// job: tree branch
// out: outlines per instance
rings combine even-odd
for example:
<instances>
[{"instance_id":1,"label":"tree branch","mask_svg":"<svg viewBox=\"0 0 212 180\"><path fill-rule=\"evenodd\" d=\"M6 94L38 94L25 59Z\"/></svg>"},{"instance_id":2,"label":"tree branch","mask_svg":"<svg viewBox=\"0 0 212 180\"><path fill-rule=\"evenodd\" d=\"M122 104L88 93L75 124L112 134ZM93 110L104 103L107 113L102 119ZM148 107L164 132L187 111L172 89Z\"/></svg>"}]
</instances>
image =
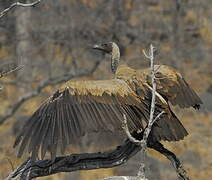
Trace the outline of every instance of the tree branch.
<instances>
[{"instance_id":1,"label":"tree branch","mask_svg":"<svg viewBox=\"0 0 212 180\"><path fill-rule=\"evenodd\" d=\"M23 103L32 98L37 96L42 90L48 86L53 85L54 85L65 82L73 78L81 77L86 76L93 74L93 73L98 67L100 63L101 62L97 61L94 66L91 70L86 72L82 71L80 71L76 74L71 73L67 74L65 74L62 76L57 78L51 79L52 78L43 81L38 85L37 89L29 93L24 95L25 96L20 97L18 101L10 107L5 115L1 117L0 121L0 125L4 123L8 118L12 117L15 113L21 106Z\"/></svg>"},{"instance_id":2,"label":"tree branch","mask_svg":"<svg viewBox=\"0 0 212 180\"><path fill-rule=\"evenodd\" d=\"M4 77L10 74L23 68L23 65L19 66L15 63L13 62L8 62L0 66L0 78ZM1 87L0 85L0 92L3 88L2 85Z\"/></svg>"},{"instance_id":3,"label":"tree branch","mask_svg":"<svg viewBox=\"0 0 212 180\"><path fill-rule=\"evenodd\" d=\"M132 136L129 130L127 123L126 115L124 113L123 116L122 128L125 132L129 140L134 143L138 145L141 145L141 141L136 139L136 138Z\"/></svg>"},{"instance_id":4,"label":"tree branch","mask_svg":"<svg viewBox=\"0 0 212 180\"><path fill-rule=\"evenodd\" d=\"M103 168L111 168L120 165L124 163L141 150L144 147L137 145L133 142L131 140L127 139L121 146L117 146L116 149L109 151L105 152L91 153L78 154L74 154L67 156L56 157L55 161L47 160L38 160L34 162L31 161L30 158L21 165L7 177L7 180L13 180L17 179L22 180L29 180L38 177L48 176L56 173L63 172L71 172L79 170L87 170ZM152 136L148 136L147 147L151 148L157 151L163 155L170 160L178 175L181 180L189 180L189 179L181 163L174 153L168 150L159 142L153 140ZM143 140L143 132L139 133L133 131L132 135L135 139L139 140Z\"/></svg>"},{"instance_id":5,"label":"tree branch","mask_svg":"<svg viewBox=\"0 0 212 180\"><path fill-rule=\"evenodd\" d=\"M155 78L156 80L155 74L158 70L160 68L155 69L154 66L154 53L155 49L151 43L150 48L148 55L147 54L144 50L143 52L144 56L149 60L150 60L151 80L152 86L151 91L152 89L152 95L150 111L150 116L147 127L145 128L142 140L138 140L133 137L132 136L129 131L127 124L127 121L125 113L123 116L123 120L122 127L124 130L129 139L130 140L136 144L141 146L142 147L141 152L142 150L142 159L140 167L138 172L137 177L143 180L144 180L148 179L145 176L145 161L147 145L147 140L152 128L152 126L156 120L158 120L160 117L164 112L165 111L160 112L154 119L155 104L156 90L156 85Z\"/></svg>"},{"instance_id":6,"label":"tree branch","mask_svg":"<svg viewBox=\"0 0 212 180\"><path fill-rule=\"evenodd\" d=\"M165 148L164 147L160 142L154 142L150 140L148 139L149 137L149 135L151 131L152 126L156 120L158 120L160 117L164 112L165 111L160 112L154 119L155 104L156 90L156 79L155 75L160 67L157 69L154 68L154 53L155 49L152 44L150 45L149 56L144 50L143 52L146 58L150 60L151 77L152 89L151 87L152 92L152 96L150 112L150 116L147 128L144 130L143 139L141 140L142 144L141 142L142 149L141 150L143 154L143 158L145 161L146 151L147 147L153 148L155 150L161 153L165 156L170 160L178 175L179 179L184 180L189 180L189 178L187 175L185 170L184 170L180 161L176 156L175 154ZM141 165L140 169L138 173L138 177L143 178L141 179L146 179L145 174L145 164L143 163L144 161L141 164ZM147 138L148 140L148 142L147 143Z\"/></svg>"},{"instance_id":7,"label":"tree branch","mask_svg":"<svg viewBox=\"0 0 212 180\"><path fill-rule=\"evenodd\" d=\"M126 140L123 145L119 146L114 150L105 152L91 153L78 154L74 154L67 156L56 157L55 161L53 162L50 160L38 160L34 162L33 162L29 159L8 176L7 180L11 180L16 179L27 180L38 177L47 176L57 173L62 172L70 172L80 170L87 170L103 168L109 168L113 167L118 166L124 163L130 158L140 151L141 147L135 144L128 140Z\"/></svg>"},{"instance_id":8,"label":"tree branch","mask_svg":"<svg viewBox=\"0 0 212 180\"><path fill-rule=\"evenodd\" d=\"M150 60L151 79L152 87L152 96L151 100L150 115L147 127L145 128L143 138L141 141L142 151L141 149L142 154L142 158L141 165L138 172L138 177L142 178L143 179L147 179L145 175L145 161L147 145L147 140L152 128L152 126L157 119L164 113L162 110L162 112L158 114L156 118L154 118L155 106L156 88L155 75L156 71L154 67L154 54L155 48L151 43L148 55L147 54L143 49L143 52L144 56L148 59Z\"/></svg>"},{"instance_id":9,"label":"tree branch","mask_svg":"<svg viewBox=\"0 0 212 180\"><path fill-rule=\"evenodd\" d=\"M24 3L18 2L11 4L8 8L4 9L1 13L0 11L0 18L1 18L5 15L11 10L14 9L14 8L19 6L20 7L32 7L40 3L42 0L36 0L35 2L29 3Z\"/></svg>"},{"instance_id":10,"label":"tree branch","mask_svg":"<svg viewBox=\"0 0 212 180\"><path fill-rule=\"evenodd\" d=\"M18 66L17 64L13 62L8 62L10 63L6 63L0 66L0 78L4 77L10 74L15 71L22 69L24 66L22 65Z\"/></svg>"}]
</instances>

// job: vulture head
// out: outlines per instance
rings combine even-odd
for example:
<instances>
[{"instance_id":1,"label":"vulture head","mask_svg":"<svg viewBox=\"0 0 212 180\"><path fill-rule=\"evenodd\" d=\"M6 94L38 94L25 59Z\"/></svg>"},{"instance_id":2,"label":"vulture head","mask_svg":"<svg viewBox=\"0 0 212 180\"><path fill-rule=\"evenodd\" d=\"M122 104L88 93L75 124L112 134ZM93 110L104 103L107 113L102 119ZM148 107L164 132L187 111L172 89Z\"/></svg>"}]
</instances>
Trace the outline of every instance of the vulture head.
<instances>
[{"instance_id":1,"label":"vulture head","mask_svg":"<svg viewBox=\"0 0 212 180\"><path fill-rule=\"evenodd\" d=\"M120 57L120 52L119 48L117 44L113 42L107 42L109 43L98 44L94 45L93 48L94 49L99 50L111 55L111 69L114 74L115 74L116 71L119 63Z\"/></svg>"},{"instance_id":2,"label":"vulture head","mask_svg":"<svg viewBox=\"0 0 212 180\"><path fill-rule=\"evenodd\" d=\"M112 53L112 47L113 49L112 45L113 47L113 42L109 42L107 43L99 44L95 44L93 47L93 49L96 49L104 52L110 54Z\"/></svg>"}]
</instances>

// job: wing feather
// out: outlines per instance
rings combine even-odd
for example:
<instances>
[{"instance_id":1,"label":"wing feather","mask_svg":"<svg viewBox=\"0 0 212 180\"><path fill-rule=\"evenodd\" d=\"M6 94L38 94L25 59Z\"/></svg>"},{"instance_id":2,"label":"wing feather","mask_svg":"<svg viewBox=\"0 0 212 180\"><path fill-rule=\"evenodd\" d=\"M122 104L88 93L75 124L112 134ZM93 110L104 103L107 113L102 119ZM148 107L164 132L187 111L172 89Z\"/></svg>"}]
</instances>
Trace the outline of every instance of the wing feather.
<instances>
[{"instance_id":1,"label":"wing feather","mask_svg":"<svg viewBox=\"0 0 212 180\"><path fill-rule=\"evenodd\" d=\"M88 113L87 117L89 118L85 119L87 122L87 126L90 126L91 126L90 131L91 130L92 132L92 130L94 131L98 131L97 127L100 127L101 126L97 116L95 116L95 112L93 108L94 108L93 105L93 104L88 103L88 104L84 106L87 110L87 115ZM92 122L92 124L90 125L89 124L89 122Z\"/></svg>"},{"instance_id":2,"label":"wing feather","mask_svg":"<svg viewBox=\"0 0 212 180\"><path fill-rule=\"evenodd\" d=\"M42 140L41 148L42 146L41 151L41 159L44 159L44 157L46 153L48 145L49 131L50 133L51 124L50 124L51 122L52 114L48 116L47 115L46 122L46 128L45 128L43 136L41 142Z\"/></svg>"},{"instance_id":3,"label":"wing feather","mask_svg":"<svg viewBox=\"0 0 212 180\"><path fill-rule=\"evenodd\" d=\"M102 109L101 104L99 104L96 102L94 102L94 106L92 107L94 107L97 114L97 118L102 120L101 121L100 123L100 120L98 124L100 128L99 129L99 130L103 129L105 130L105 127L107 122L105 122L104 115L102 113ZM97 130L98 132L98 129L96 129Z\"/></svg>"},{"instance_id":4,"label":"wing feather","mask_svg":"<svg viewBox=\"0 0 212 180\"><path fill-rule=\"evenodd\" d=\"M21 157L26 147L29 142L29 140L31 136L32 130L35 126L33 126L39 123L35 121L33 123L33 119L31 119L32 121L26 129L26 125L24 129L25 131L26 132L22 132L18 137L14 145L15 146L19 144L21 141L21 144L19 148L19 151L17 156L20 157Z\"/></svg>"},{"instance_id":5,"label":"wing feather","mask_svg":"<svg viewBox=\"0 0 212 180\"><path fill-rule=\"evenodd\" d=\"M40 117L39 115L36 121L38 122L35 123L33 127L31 127L29 134L29 135L27 138L25 135L26 141L30 141L28 143L28 150L30 153L33 148L34 150L33 144L34 146L36 139L37 141L37 136L39 136L39 131L41 130L42 126L39 125L41 124L43 125L42 117L43 118L40 114ZM41 113L45 116L43 112ZM35 120L36 116L35 118L34 116L34 122ZM43 108L46 109L46 107ZM33 139L31 138L34 137Z\"/></svg>"},{"instance_id":6,"label":"wing feather","mask_svg":"<svg viewBox=\"0 0 212 180\"><path fill-rule=\"evenodd\" d=\"M162 65L157 65L156 64L155 69L157 69L156 77L159 78L156 80L157 86L157 92L167 99L169 101L174 105L178 105L182 108L186 108L190 107L199 108L202 103L201 99L199 97L195 92L188 84L179 72L173 68L168 66ZM151 85L150 71L149 69L145 69L145 70L138 72L145 74L146 78L148 84Z\"/></svg>"},{"instance_id":7,"label":"wing feather","mask_svg":"<svg viewBox=\"0 0 212 180\"><path fill-rule=\"evenodd\" d=\"M59 125L59 132L61 139L59 139L59 143L58 144L61 148L61 153L64 154L67 143L65 133L64 120L64 116L63 118L64 114L64 109L63 104L64 102L59 101L58 104L59 105L58 112L58 117L59 115L58 119L59 119L58 121L62 123L58 123Z\"/></svg>"},{"instance_id":8,"label":"wing feather","mask_svg":"<svg viewBox=\"0 0 212 180\"><path fill-rule=\"evenodd\" d=\"M50 98L47 99L26 123L23 130L17 138L14 146L20 144L18 156L20 157L28 146L28 152L32 154L32 159L36 159L40 151L42 160L44 158L47 151L49 150L53 160L60 148L60 153L64 153L66 146L76 140L87 132L94 131L94 132L103 130L106 131L113 131L121 129L121 125L123 116L123 113L127 114L130 129L135 130L142 127L142 123L133 110L127 106L138 106L140 109L140 99L123 80L114 80L98 81L75 81L67 83L68 87L64 86L53 94Z\"/></svg>"},{"instance_id":9,"label":"wing feather","mask_svg":"<svg viewBox=\"0 0 212 180\"><path fill-rule=\"evenodd\" d=\"M72 117L70 116L69 109L69 104L66 104L65 107L64 111L64 115L65 119L64 120L67 124L67 131L66 133L68 138L68 142L69 144L74 140L76 140L76 137L73 131L72 130L71 121Z\"/></svg>"}]
</instances>

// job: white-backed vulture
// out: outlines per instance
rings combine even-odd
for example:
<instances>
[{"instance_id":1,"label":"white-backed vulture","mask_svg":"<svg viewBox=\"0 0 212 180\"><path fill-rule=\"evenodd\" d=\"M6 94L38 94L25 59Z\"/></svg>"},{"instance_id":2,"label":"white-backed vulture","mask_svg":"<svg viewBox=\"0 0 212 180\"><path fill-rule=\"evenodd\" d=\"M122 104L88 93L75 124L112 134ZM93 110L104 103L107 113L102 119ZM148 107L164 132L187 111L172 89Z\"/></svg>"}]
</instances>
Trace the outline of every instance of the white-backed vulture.
<instances>
[{"instance_id":1,"label":"white-backed vulture","mask_svg":"<svg viewBox=\"0 0 212 180\"><path fill-rule=\"evenodd\" d=\"M124 113L127 116L128 124L130 131L140 131L145 128L149 118L150 105L151 99L151 84L149 81L149 69L137 71L125 65L118 66L120 57L119 47L112 42L106 44L96 45L92 48L111 54L111 69L114 74L114 78L110 80L92 80L88 81L76 80L71 80L66 83L43 103L40 107L27 121L16 140L14 146L20 144L18 156L22 155L26 148L30 154L31 152L32 159L38 158L39 151L42 159L43 159L47 151L50 151L52 160L55 158L58 148L63 153L68 145L74 140L76 140L81 136L88 132L107 131L120 131ZM182 139L188 134L186 130L172 111L169 106L169 102L180 107L199 107L202 103L200 99L184 80L179 72L168 66L161 66L156 76L161 78L157 80L156 104L155 117L162 111L166 112L154 124L151 133L155 140L177 141Z\"/></svg>"}]
</instances>

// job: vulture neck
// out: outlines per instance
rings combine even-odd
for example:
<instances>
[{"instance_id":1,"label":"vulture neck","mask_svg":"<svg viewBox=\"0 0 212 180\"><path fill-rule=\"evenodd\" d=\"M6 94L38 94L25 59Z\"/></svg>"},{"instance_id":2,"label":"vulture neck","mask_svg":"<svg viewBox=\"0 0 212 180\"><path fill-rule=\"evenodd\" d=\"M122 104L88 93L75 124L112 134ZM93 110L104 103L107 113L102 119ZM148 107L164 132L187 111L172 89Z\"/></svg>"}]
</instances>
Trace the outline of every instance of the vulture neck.
<instances>
[{"instance_id":1,"label":"vulture neck","mask_svg":"<svg viewBox=\"0 0 212 180\"><path fill-rule=\"evenodd\" d=\"M118 46L114 43L113 43L112 47L111 60L111 69L114 74L115 74L119 64L120 58L120 51Z\"/></svg>"}]
</instances>

